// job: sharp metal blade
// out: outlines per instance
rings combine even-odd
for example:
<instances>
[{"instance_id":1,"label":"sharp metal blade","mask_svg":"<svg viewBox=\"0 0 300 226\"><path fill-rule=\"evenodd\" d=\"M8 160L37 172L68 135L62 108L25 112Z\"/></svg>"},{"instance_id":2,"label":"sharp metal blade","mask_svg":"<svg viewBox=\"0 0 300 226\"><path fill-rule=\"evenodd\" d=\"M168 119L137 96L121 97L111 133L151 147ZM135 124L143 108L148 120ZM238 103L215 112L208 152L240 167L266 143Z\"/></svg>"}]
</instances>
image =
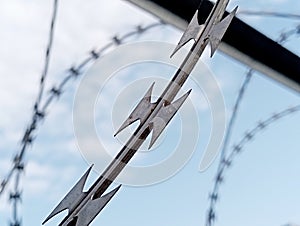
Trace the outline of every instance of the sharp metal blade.
<instances>
[{"instance_id":1,"label":"sharp metal blade","mask_svg":"<svg viewBox=\"0 0 300 226\"><path fill-rule=\"evenodd\" d=\"M236 14L238 7L236 7L227 17L215 25L213 28L209 38L211 47L211 57L213 56L217 49L222 39L228 28L231 23L232 20Z\"/></svg>"},{"instance_id":2,"label":"sharp metal blade","mask_svg":"<svg viewBox=\"0 0 300 226\"><path fill-rule=\"evenodd\" d=\"M67 209L69 210L69 212L73 210L75 208L79 201L83 199L86 195L85 191L84 193L83 190L84 186L88 176L93 166L93 164L85 173L76 184L62 200L50 214L45 220L42 224L44 224L50 219L54 216L63 211Z\"/></svg>"},{"instance_id":3,"label":"sharp metal blade","mask_svg":"<svg viewBox=\"0 0 300 226\"><path fill-rule=\"evenodd\" d=\"M136 107L130 115L115 134L114 136L115 136L121 132L124 129L133 123L138 120L142 120L143 121L146 117L147 115L151 113L151 108L152 110L153 105L151 102L151 97L153 88L155 83L153 83L143 98Z\"/></svg>"},{"instance_id":4,"label":"sharp metal blade","mask_svg":"<svg viewBox=\"0 0 300 226\"><path fill-rule=\"evenodd\" d=\"M171 57L181 48L187 43L191 40L193 40L197 41L204 27L204 25L199 25L198 20L198 10L197 10L192 19L186 30L180 40L177 46L174 51L171 55Z\"/></svg>"},{"instance_id":5,"label":"sharp metal blade","mask_svg":"<svg viewBox=\"0 0 300 226\"><path fill-rule=\"evenodd\" d=\"M150 129L153 130L152 135L151 141L149 146L149 150L151 148L158 138L169 122L173 117L185 101L189 95L191 91L191 90L184 95L180 98L174 102L166 106L162 107L155 118L151 120L150 125Z\"/></svg>"},{"instance_id":6,"label":"sharp metal blade","mask_svg":"<svg viewBox=\"0 0 300 226\"><path fill-rule=\"evenodd\" d=\"M121 185L119 186L107 194L99 198L92 200L92 199L87 202L85 206L81 209L77 216L77 219L76 226L88 226L94 219L99 213L107 204L111 199L117 192L120 189Z\"/></svg>"}]
</instances>

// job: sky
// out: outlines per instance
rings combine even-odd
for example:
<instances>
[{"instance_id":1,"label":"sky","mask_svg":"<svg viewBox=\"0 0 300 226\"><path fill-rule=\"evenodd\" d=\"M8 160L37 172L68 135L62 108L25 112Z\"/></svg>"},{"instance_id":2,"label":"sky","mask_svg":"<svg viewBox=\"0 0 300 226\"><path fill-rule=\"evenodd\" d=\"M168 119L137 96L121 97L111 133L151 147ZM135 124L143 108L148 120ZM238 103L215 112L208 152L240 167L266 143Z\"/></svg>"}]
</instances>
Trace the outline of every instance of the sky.
<instances>
[{"instance_id":1,"label":"sky","mask_svg":"<svg viewBox=\"0 0 300 226\"><path fill-rule=\"evenodd\" d=\"M53 103L38 131L34 144L29 148L25 158L25 171L22 177L22 194L21 213L23 225L40 225L51 211L89 167L93 162L95 165L86 185L86 190L107 165L103 153L111 157L117 153L137 125L133 125L115 138L113 135L154 81L153 100L158 97L182 60L187 49L181 51L171 60L167 59L183 32L167 25L154 28L141 35L130 38L127 45L114 48L84 72L80 78L69 83L60 99ZM209 59L209 51L205 51L196 69L178 97L193 88L190 97L164 132L152 150L147 150L148 141L130 163L128 169L110 189L121 183L125 184L91 225L186 225L191 226L204 224L209 202L208 197L211 192L218 164L219 155L204 169L200 170L200 164L206 151L211 147L210 142L218 148L222 144L219 138L230 116L239 89L249 68L219 52ZM217 225L229 226L236 225L269 225L300 224L299 188L300 157L299 128L300 113L295 113L266 128L245 146L244 152L234 161L233 165L226 173L217 205ZM20 141L32 114L32 109L38 90L39 78L42 70L52 8L52 1L39 1L1 0L0 5L0 135L0 180L7 174L13 156L20 147ZM101 0L67 0L59 2L58 13L49 72L46 82L46 91L66 77L66 72L71 66L78 65L92 50L104 46L116 35L122 35L135 29L137 25L145 25L158 21L154 17L124 1L116 0L107 1ZM261 73L254 73L242 102L229 147L239 142L257 123L291 106L300 105L299 94L275 82ZM237 16L275 41L281 32L295 28L300 21L278 18ZM230 2L228 9L232 9L237 5L243 10L261 10L292 13L297 14L300 7L300 2L289 0L242 1L236 0ZM0 196L0 225L7 225L12 216L11 207L8 201L9 192L14 183L10 183L7 192ZM283 45L299 56L299 37L295 36ZM64 213L48 221L47 226L56 225L63 217ZM166 162L175 152L180 154L176 161ZM99 149L99 143L104 147Z\"/></svg>"}]
</instances>

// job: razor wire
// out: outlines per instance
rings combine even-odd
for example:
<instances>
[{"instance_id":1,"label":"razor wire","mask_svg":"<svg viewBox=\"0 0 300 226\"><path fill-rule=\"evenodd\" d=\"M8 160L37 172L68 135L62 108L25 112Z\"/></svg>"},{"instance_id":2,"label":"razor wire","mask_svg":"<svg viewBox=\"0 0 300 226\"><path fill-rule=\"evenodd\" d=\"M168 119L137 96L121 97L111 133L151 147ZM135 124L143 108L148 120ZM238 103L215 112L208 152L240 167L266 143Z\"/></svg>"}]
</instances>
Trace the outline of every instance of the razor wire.
<instances>
[{"instance_id":1,"label":"razor wire","mask_svg":"<svg viewBox=\"0 0 300 226\"><path fill-rule=\"evenodd\" d=\"M154 23L144 27L140 26L137 26L136 30L130 32L119 38L116 36L111 39L113 40L97 51L98 50L94 50L90 51L90 56L83 60L78 66L74 66L70 67L67 71L67 76L57 85L59 86L54 86L49 90L49 94L43 106L42 106L38 112L35 105L32 119L37 119L31 122L25 132L22 139L22 147L20 151L15 156L13 160L13 166L6 176L2 181L0 185L0 196L3 193L13 174L18 167L25 167L20 163L23 161L24 155L28 146L33 144L34 140L33 136L33 132L37 129L37 123L41 123L41 119L45 119L46 115L45 113L48 109L50 105L55 99L60 97L65 87L73 78L77 79L83 73L82 69L86 67L87 65L92 63L100 57L101 57L103 52L107 51L107 50L115 45L119 45L124 42L128 38L138 34L141 34L153 28L164 24L161 22L158 23Z\"/></svg>"},{"instance_id":2,"label":"razor wire","mask_svg":"<svg viewBox=\"0 0 300 226\"><path fill-rule=\"evenodd\" d=\"M121 36L115 36L105 45L97 50L95 49L89 52L89 56L84 59L77 66L73 66L68 69L65 77L57 86L53 86L49 91L47 97L43 97L45 84L45 81L47 74L53 37L53 32L57 10L54 10L51 24L50 39L46 52L45 67L40 80L40 89L37 100L34 105L34 108L30 123L28 124L21 141L22 147L13 158L11 168L0 184L0 196L3 194L7 186L15 174L15 181L14 190L10 195L9 199L13 205L13 221L10 226L21 226L21 221L18 215L18 206L22 198L22 192L20 192L20 179L25 166L24 163L24 157L29 146L33 144L37 135L36 130L37 132L38 127L45 119L50 106L53 101L60 98L66 85L83 74L85 68L94 62L108 50L125 42L131 37L143 34L147 31L154 28L165 24L163 21L155 22L145 26L139 25L133 30ZM55 7L57 7L57 0L55 0Z\"/></svg>"},{"instance_id":3,"label":"razor wire","mask_svg":"<svg viewBox=\"0 0 300 226\"><path fill-rule=\"evenodd\" d=\"M29 146L33 144L35 140L36 132L37 128L46 117L46 113L53 101L60 98L66 85L73 79L76 79L83 74L83 70L90 64L96 61L106 51L125 42L127 38L141 34L153 28L164 24L162 21L154 23L144 27L140 25L136 27L136 29L120 37L114 36L111 41L99 49L90 51L89 56L76 66L72 66L67 70L67 74L63 80L56 86L54 86L49 90L47 98L43 97L45 85L45 81L47 74L49 63L54 31L54 27L57 9L57 0L54 0L54 9L49 37L49 43L46 51L45 66L40 81L40 88L38 97L36 102L35 102L31 121L24 133L21 143L22 144L21 148L14 157L12 163L12 167L5 178L1 181L0 188L0 196L3 194L8 184L15 174L15 182L14 191L10 195L10 200L12 200L13 206L13 216L14 222L9 225L14 226L20 226L21 222L18 218L18 209L17 207L21 200L22 193L19 187L20 178L24 169L24 157ZM259 130L271 124L285 116L300 110L300 106L288 109L270 118L259 124L256 128L251 131L253 133L248 133L244 140L248 141L250 137L253 138ZM282 33L278 42L282 43L286 41L293 35L300 35L300 24L295 29ZM245 91L247 85L250 81L253 70L251 70L247 73L249 78L246 85L246 79L244 84L245 88L240 90ZM236 146L233 153L240 152L246 143ZM236 104L233 115L237 113L238 107L242 99L242 94ZM224 162L225 166L226 167L220 168L224 170L230 165L229 162ZM217 202L218 196L212 195L211 199ZM45 98L45 101L41 108L41 103ZM215 213L212 212L214 216L210 219L215 219ZM234 123L235 116L232 120L232 125ZM221 177L215 181L221 181ZM234 158L235 154L231 157Z\"/></svg>"},{"instance_id":4,"label":"razor wire","mask_svg":"<svg viewBox=\"0 0 300 226\"><path fill-rule=\"evenodd\" d=\"M216 219L216 204L220 197L220 186L224 180L224 176L225 170L231 166L236 155L236 153L240 153L248 142L253 139L259 132L268 126L276 122L284 117L289 115L295 112L300 111L300 105L292 108L288 108L277 114L275 114L271 117L262 122L259 122L256 127L249 132L247 132L240 142L235 146L231 153L227 156L227 152L228 146L236 119L238 114L238 110L241 103L243 99L244 94L250 82L254 72L253 69L249 69L247 73L246 72L246 77L239 91L228 126L224 139L223 147L222 147L220 159L212 191L209 195L209 200L210 202L206 217L206 226L213 226ZM279 36L278 43L282 44L290 39L293 35L300 35L300 24L295 28L288 30L290 31L282 32Z\"/></svg>"}]
</instances>

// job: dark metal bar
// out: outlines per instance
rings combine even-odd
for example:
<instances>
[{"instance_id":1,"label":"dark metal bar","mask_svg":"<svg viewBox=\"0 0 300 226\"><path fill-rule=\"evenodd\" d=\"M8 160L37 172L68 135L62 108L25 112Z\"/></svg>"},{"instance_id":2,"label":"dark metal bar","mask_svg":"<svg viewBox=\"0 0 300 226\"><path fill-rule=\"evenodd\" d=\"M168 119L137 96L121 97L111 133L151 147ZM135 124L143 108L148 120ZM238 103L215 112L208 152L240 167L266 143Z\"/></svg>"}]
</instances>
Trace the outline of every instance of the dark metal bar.
<instances>
[{"instance_id":1,"label":"dark metal bar","mask_svg":"<svg viewBox=\"0 0 300 226\"><path fill-rule=\"evenodd\" d=\"M300 58L293 53L272 40L237 18L234 18L223 39L223 43L227 45L226 49L221 47L222 51L258 70L266 74L276 80L300 92ZM189 22L195 13L195 9L199 8L199 21L204 22L209 14L213 6L213 3L207 0L145 0L127 0L157 15L158 16L166 14L164 13L156 13L156 11L163 10L170 14L161 19L165 19L169 22L173 20L174 21L173 25L181 24L177 27L183 28L182 23L175 22L174 18L178 18L185 22Z\"/></svg>"}]
</instances>

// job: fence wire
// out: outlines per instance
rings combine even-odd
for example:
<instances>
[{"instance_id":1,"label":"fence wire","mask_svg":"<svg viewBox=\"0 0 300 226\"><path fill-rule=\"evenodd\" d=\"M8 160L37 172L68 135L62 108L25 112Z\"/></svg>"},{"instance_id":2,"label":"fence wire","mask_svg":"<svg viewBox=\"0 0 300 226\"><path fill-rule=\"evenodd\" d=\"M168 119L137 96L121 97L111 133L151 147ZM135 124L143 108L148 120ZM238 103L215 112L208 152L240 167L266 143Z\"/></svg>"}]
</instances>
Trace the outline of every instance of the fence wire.
<instances>
[{"instance_id":1,"label":"fence wire","mask_svg":"<svg viewBox=\"0 0 300 226\"><path fill-rule=\"evenodd\" d=\"M224 180L225 175L225 171L232 165L233 161L237 154L242 152L245 146L249 141L254 139L257 134L262 130L268 126L287 116L291 115L292 113L300 111L300 105L290 108L288 108L279 113L274 115L262 122L259 122L255 128L246 133L242 140L238 144L234 146L233 150L227 154L228 144L229 144L238 112L239 107L243 99L244 94L250 82L254 72L253 69L249 69L249 70L238 94L233 110L227 129L221 153L220 161L218 167L212 191L209 195L209 207L206 214L206 226L213 226L216 220L217 211L216 209L216 205L220 198L220 188ZM295 35L300 36L300 24L294 28L288 31L280 33L277 43L282 44L287 41Z\"/></svg>"},{"instance_id":2,"label":"fence wire","mask_svg":"<svg viewBox=\"0 0 300 226\"><path fill-rule=\"evenodd\" d=\"M286 117L291 115L296 112L300 112L300 105L286 109L278 113L274 114L270 117L263 121L258 122L256 126L252 129L250 131L246 132L242 139L235 145L233 147L231 151L227 156L222 158L219 165L215 179L214 187L212 191L209 196L210 204L209 208L207 212L207 216L206 225L210 226L214 225L216 218L216 205L220 198L220 188L224 181L226 171L232 166L234 161L236 157L244 151L246 146L249 142L254 140L257 135L262 131L271 125Z\"/></svg>"},{"instance_id":3,"label":"fence wire","mask_svg":"<svg viewBox=\"0 0 300 226\"><path fill-rule=\"evenodd\" d=\"M7 177L1 182L0 189L0 196L15 173L14 181L14 185L12 191L10 192L9 199L12 205L12 221L10 222L10 226L21 226L21 216L19 216L18 207L22 200L22 194L20 186L20 179L23 174L24 168L23 158L26 151L29 145L33 143L33 138L32 134L36 129L39 121L44 118L44 111L40 110L40 106L42 98L44 93L44 89L49 66L52 47L54 36L55 27L56 19L58 8L58 0L53 0L53 11L51 20L50 29L48 40L48 44L46 50L45 56L44 67L42 73L40 77L40 81L39 92L36 100L34 106L34 110L31 121L28 128L26 130L22 139L22 146L20 152L17 153L13 159L12 168Z\"/></svg>"},{"instance_id":4,"label":"fence wire","mask_svg":"<svg viewBox=\"0 0 300 226\"><path fill-rule=\"evenodd\" d=\"M276 17L283 18L287 19L300 20L300 16L299 14L283 13L279 12L261 11L242 10L241 10L238 13L238 14L250 16L261 16Z\"/></svg>"},{"instance_id":5,"label":"fence wire","mask_svg":"<svg viewBox=\"0 0 300 226\"><path fill-rule=\"evenodd\" d=\"M288 41L294 36L296 36L298 39L300 36L300 24L297 25L297 26L287 31L281 33L278 39L277 38L277 42L280 44L283 44Z\"/></svg>"},{"instance_id":6,"label":"fence wire","mask_svg":"<svg viewBox=\"0 0 300 226\"><path fill-rule=\"evenodd\" d=\"M105 45L97 50L90 51L89 56L84 59L77 66L73 66L68 69L64 79L56 86L54 86L47 92L44 91L47 74L50 60L50 56L54 33L54 29L58 5L58 1L54 0L54 9L51 22L49 37L49 42L46 50L44 70L40 78L40 86L37 99L34 104L33 112L30 123L28 125L21 139L21 148L13 158L10 170L2 180L0 184L0 197L6 190L7 186L12 179L14 179L13 191L9 194L9 200L12 205L12 221L9 226L21 226L21 218L18 213L19 208L22 198L22 193L20 190L20 179L23 174L25 166L24 163L24 158L28 149L35 141L37 135L37 129L45 119L47 116L46 112L48 112L51 105L54 101L60 98L67 84L76 79L83 74L84 70L89 65L96 61L100 57L108 50L121 44L131 37L143 34L149 30L159 26L164 25L163 21L152 23L146 26L139 25L133 30L119 37L115 36ZM49 95L45 95L46 92Z\"/></svg>"},{"instance_id":7,"label":"fence wire","mask_svg":"<svg viewBox=\"0 0 300 226\"><path fill-rule=\"evenodd\" d=\"M13 178L14 180L13 190L9 193L9 199L12 205L12 219L10 226L22 226L22 219L19 215L18 209L22 199L22 192L20 188L20 181L24 171L24 158L28 149L34 142L37 135L37 129L45 119L52 103L60 98L66 85L83 74L85 68L89 65L94 62L108 50L125 42L127 38L142 34L151 29L164 24L163 22L158 22L145 26L139 25L134 30L127 33L122 36L114 36L107 44L100 48L92 50L88 56L76 66L73 66L68 69L64 79L56 86L53 86L45 96L45 84L48 72L49 65L54 36L54 31L58 7L58 0L54 0L53 12L51 20L50 29L46 51L44 68L40 78L40 83L38 96L34 104L31 120L22 136L20 149L13 158L11 168L2 180L0 184L0 196L5 192L8 185ZM214 186L213 191L210 196L210 207L207 214L206 226L212 226L216 218L216 201L219 200L219 190L225 171L232 163L237 154L241 152L249 140L251 140L263 129L282 118L300 110L300 106L293 107L276 114L262 122L258 123L256 127L246 134L244 138L235 146L231 153L227 157L226 152L233 126L238 112L239 106L243 98L243 95L251 79L253 72L251 68L248 72L237 99L232 115L223 147L222 156ZM282 44L295 35L300 36L300 25L286 32L282 33L277 41ZM273 13L273 16L286 17L291 18L300 19L300 15L286 15ZM254 12L241 12L250 15L254 15ZM266 12L257 12L257 14L269 15Z\"/></svg>"}]
</instances>

